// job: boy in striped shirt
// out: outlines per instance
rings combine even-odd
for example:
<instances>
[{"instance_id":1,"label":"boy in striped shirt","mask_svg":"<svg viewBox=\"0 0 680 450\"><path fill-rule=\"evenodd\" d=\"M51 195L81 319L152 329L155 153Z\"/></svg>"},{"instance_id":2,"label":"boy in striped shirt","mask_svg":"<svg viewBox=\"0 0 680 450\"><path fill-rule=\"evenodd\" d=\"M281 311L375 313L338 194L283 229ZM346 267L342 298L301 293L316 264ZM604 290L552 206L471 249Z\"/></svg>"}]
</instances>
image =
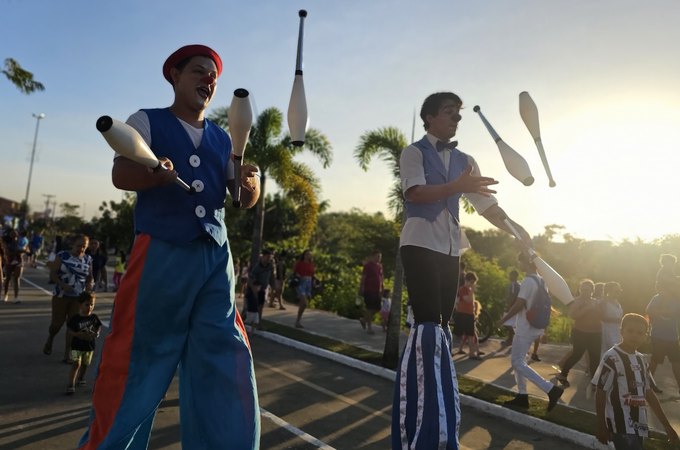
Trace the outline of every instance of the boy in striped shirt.
<instances>
[{"instance_id":1,"label":"boy in striped shirt","mask_svg":"<svg viewBox=\"0 0 680 450\"><path fill-rule=\"evenodd\" d=\"M599 366L591 382L597 386L596 399L597 428L596 437L601 443L606 444L611 440L617 450L643 450L643 437L648 436L647 405L652 410L664 427L669 440L676 445L680 444L678 436L670 424L655 394L651 388L652 383L647 364L642 355L636 350L645 340L648 330L648 321L639 314L626 314L623 318L621 324L622 341L604 353Z\"/></svg>"}]
</instances>

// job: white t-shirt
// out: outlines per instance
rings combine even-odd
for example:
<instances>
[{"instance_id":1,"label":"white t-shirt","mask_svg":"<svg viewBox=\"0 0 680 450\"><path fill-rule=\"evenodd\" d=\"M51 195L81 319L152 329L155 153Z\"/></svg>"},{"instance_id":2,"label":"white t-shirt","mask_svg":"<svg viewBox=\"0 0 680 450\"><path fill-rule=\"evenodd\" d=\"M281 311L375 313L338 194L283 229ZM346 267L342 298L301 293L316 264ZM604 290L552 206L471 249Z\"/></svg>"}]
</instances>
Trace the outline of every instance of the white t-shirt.
<instances>
[{"instance_id":1,"label":"white t-shirt","mask_svg":"<svg viewBox=\"0 0 680 450\"><path fill-rule=\"evenodd\" d=\"M470 248L470 244L460 226L455 221L447 209L444 209L433 223L422 217L410 217L406 220L400 236L400 246L411 245L425 248L452 256L459 256L466 250ZM426 184L422 153L415 145L410 145L402 151L400 159L400 172L403 194L411 187ZM463 194L480 214L498 201L492 196L487 197L479 194L468 193ZM446 150L438 153L448 173L451 151ZM473 167L472 175L481 176L480 169L472 156L467 155L469 164ZM436 147L437 138L428 133L427 138L432 145Z\"/></svg>"},{"instance_id":2,"label":"white t-shirt","mask_svg":"<svg viewBox=\"0 0 680 450\"><path fill-rule=\"evenodd\" d=\"M535 328L530 325L526 317L526 311L531 308L538 291L538 282L533 276L534 274L530 277L528 273L520 285L520 290L517 297L526 300L526 308L519 311L516 315L515 334L519 336L534 337L539 337L544 333L544 329Z\"/></svg>"}]
</instances>

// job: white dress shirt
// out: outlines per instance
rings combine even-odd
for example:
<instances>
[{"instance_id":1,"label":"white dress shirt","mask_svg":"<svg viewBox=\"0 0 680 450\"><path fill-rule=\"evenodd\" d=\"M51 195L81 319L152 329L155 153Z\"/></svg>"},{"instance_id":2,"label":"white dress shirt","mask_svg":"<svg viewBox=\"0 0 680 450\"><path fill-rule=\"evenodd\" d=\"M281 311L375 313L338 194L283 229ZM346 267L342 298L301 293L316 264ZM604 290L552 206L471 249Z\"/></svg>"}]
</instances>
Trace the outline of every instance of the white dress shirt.
<instances>
[{"instance_id":1,"label":"white dress shirt","mask_svg":"<svg viewBox=\"0 0 680 450\"><path fill-rule=\"evenodd\" d=\"M400 246L411 245L425 248L452 256L458 256L471 247L463 231L446 208L437 217L435 221L431 222L424 218L418 217L411 217L407 219L402 230L400 240ZM410 145L402 151L400 159L400 172L403 194L411 187L426 184L422 153L415 145ZM488 197L477 193L467 193L463 194L480 214L493 205L497 204L497 200L492 196ZM448 174L451 151L447 149L437 153L441 159ZM469 164L473 167L472 176L481 176L480 169L472 156L466 154ZM435 149L439 139L429 133L425 136Z\"/></svg>"}]
</instances>

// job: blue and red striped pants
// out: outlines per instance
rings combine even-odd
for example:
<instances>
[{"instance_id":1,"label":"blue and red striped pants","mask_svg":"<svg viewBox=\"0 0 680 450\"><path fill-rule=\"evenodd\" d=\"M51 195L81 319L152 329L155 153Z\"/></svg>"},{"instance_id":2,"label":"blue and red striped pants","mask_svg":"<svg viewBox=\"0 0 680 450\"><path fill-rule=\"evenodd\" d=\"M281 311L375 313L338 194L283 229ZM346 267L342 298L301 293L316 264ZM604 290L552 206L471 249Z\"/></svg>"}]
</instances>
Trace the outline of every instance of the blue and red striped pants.
<instances>
[{"instance_id":1,"label":"blue and red striped pants","mask_svg":"<svg viewBox=\"0 0 680 450\"><path fill-rule=\"evenodd\" d=\"M259 449L260 425L256 386L251 352L243 324L234 306L234 274L229 245L220 246L208 239L196 240L186 246L179 246L143 235L137 236L129 261L127 271L116 294L111 322L111 330L104 343L93 395L93 405L89 427L80 442L79 449L146 449L156 410L179 366L181 435L183 448L195 450L220 448Z\"/></svg>"}]
</instances>

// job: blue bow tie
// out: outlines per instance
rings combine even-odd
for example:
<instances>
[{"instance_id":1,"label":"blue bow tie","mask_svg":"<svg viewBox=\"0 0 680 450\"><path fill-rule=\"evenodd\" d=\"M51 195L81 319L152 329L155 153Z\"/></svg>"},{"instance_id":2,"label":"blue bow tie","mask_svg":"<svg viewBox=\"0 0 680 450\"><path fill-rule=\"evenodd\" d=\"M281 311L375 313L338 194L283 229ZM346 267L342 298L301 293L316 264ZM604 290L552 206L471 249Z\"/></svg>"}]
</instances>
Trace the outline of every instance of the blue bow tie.
<instances>
[{"instance_id":1,"label":"blue bow tie","mask_svg":"<svg viewBox=\"0 0 680 450\"><path fill-rule=\"evenodd\" d=\"M446 150L452 150L457 147L458 143L457 141L453 141L448 143L445 143L441 141L437 141L436 144L436 150L439 152Z\"/></svg>"}]
</instances>

